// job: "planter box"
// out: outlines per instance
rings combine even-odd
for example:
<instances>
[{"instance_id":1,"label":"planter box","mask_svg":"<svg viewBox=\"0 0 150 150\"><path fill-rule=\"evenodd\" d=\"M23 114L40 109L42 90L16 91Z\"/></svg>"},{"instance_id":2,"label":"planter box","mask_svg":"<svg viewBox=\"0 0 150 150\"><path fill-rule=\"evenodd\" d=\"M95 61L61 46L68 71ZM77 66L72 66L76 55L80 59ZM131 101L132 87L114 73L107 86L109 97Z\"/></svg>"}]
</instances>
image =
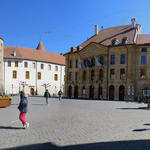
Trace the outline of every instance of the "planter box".
<instances>
[{"instance_id":1,"label":"planter box","mask_svg":"<svg viewBox=\"0 0 150 150\"><path fill-rule=\"evenodd\" d=\"M2 97L1 99L0 97L0 107L7 107L11 105L11 98L6 97Z\"/></svg>"}]
</instances>

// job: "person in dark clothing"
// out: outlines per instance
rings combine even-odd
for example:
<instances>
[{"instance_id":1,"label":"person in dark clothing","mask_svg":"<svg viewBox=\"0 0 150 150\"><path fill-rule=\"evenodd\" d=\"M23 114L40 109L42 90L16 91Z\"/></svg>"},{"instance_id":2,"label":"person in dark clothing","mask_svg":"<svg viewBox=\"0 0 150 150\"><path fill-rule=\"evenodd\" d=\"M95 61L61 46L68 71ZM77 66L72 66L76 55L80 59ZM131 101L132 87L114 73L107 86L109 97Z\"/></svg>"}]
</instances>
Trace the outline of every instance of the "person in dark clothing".
<instances>
[{"instance_id":1,"label":"person in dark clothing","mask_svg":"<svg viewBox=\"0 0 150 150\"><path fill-rule=\"evenodd\" d=\"M46 99L46 103L48 106L48 99L50 96L50 94L47 89L44 94L44 96Z\"/></svg>"},{"instance_id":2,"label":"person in dark clothing","mask_svg":"<svg viewBox=\"0 0 150 150\"><path fill-rule=\"evenodd\" d=\"M25 120L26 115L28 111L28 98L27 100L28 95L26 93L22 92L20 96L21 99L19 104L18 108L20 112L19 118L23 125L24 130L25 129L29 127L29 123Z\"/></svg>"},{"instance_id":3,"label":"person in dark clothing","mask_svg":"<svg viewBox=\"0 0 150 150\"><path fill-rule=\"evenodd\" d=\"M61 88L58 93L59 99L60 101L62 98L63 91L62 93Z\"/></svg>"}]
</instances>

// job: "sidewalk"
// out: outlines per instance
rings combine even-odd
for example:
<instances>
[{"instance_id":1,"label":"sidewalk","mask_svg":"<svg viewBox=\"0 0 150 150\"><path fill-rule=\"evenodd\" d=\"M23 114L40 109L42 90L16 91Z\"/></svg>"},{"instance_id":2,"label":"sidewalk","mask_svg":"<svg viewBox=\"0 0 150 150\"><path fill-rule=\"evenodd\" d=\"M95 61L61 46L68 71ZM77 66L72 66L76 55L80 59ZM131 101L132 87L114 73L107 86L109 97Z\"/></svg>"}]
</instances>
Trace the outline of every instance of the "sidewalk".
<instances>
[{"instance_id":1,"label":"sidewalk","mask_svg":"<svg viewBox=\"0 0 150 150\"><path fill-rule=\"evenodd\" d=\"M0 108L0 149L3 150L7 149L18 150L22 149L26 150L30 149L43 150L55 150L59 149L68 150L77 150L75 149L84 150L146 150L150 149L150 141L149 143L150 135L150 110L147 109L147 105L145 104L111 101L74 100L64 99L61 101L55 98L49 98L49 105L45 105L45 98L39 97L29 97L29 111L27 115L27 119L30 123L30 127L26 130L22 129L22 125L18 119L19 112L18 112L17 108L19 101L19 97L13 97L12 104L9 108Z\"/></svg>"}]
</instances>

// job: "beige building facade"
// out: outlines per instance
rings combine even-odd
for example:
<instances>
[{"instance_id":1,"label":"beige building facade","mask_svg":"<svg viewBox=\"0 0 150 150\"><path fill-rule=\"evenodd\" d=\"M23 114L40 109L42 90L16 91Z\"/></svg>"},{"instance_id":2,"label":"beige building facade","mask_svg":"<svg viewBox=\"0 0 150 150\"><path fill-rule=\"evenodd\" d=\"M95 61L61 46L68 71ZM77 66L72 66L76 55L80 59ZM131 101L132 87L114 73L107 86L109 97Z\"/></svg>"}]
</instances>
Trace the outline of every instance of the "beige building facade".
<instances>
[{"instance_id":1,"label":"beige building facade","mask_svg":"<svg viewBox=\"0 0 150 150\"><path fill-rule=\"evenodd\" d=\"M95 35L90 38L86 41L79 45L75 48L72 47L70 51L65 54L66 62L66 72L65 93L66 97L75 98L99 99L118 100L135 100L139 98L142 94L150 95L150 35L145 35L141 33L141 24L136 24L136 20L134 17L131 21L131 25L126 25L109 28L98 31L98 25L95 26Z\"/></svg>"}]
</instances>

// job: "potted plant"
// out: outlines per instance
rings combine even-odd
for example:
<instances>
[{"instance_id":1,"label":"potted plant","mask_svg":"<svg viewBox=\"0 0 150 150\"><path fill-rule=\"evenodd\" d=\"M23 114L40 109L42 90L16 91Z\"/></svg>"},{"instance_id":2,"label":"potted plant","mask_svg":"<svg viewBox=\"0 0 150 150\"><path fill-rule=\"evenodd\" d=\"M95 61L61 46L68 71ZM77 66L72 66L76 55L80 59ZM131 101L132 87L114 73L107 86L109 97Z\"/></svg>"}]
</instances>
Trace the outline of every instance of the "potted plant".
<instances>
[{"instance_id":1,"label":"potted plant","mask_svg":"<svg viewBox=\"0 0 150 150\"><path fill-rule=\"evenodd\" d=\"M0 94L0 107L7 107L11 105L11 100L12 98L6 95L2 94Z\"/></svg>"}]
</instances>

